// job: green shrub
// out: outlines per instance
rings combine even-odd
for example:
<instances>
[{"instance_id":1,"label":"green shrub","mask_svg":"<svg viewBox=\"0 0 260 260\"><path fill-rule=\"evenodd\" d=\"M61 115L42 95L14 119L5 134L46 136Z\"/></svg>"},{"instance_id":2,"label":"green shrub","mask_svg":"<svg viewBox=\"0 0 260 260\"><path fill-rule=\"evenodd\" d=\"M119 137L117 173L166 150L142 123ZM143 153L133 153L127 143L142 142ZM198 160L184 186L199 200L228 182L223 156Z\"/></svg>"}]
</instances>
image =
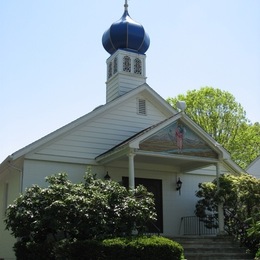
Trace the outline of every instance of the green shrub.
<instances>
[{"instance_id":1,"label":"green shrub","mask_svg":"<svg viewBox=\"0 0 260 260\"><path fill-rule=\"evenodd\" d=\"M138 237L120 238L106 239L102 241L92 240L78 241L74 240L74 241L65 240L58 242L55 249L55 253L56 259L81 260L85 259L94 260L118 260L122 259L127 260L162 260L160 259L169 260L179 260L183 258L183 248L177 243L171 240L161 237L153 236L151 237Z\"/></svg>"},{"instance_id":2,"label":"green shrub","mask_svg":"<svg viewBox=\"0 0 260 260\"><path fill-rule=\"evenodd\" d=\"M259 259L260 257L260 248L259 250L260 244L260 213L258 213L258 214L248 219L247 222L248 222L250 226L247 230L247 234L250 240L251 248L250 248L252 253L257 254L258 251L258 256L256 255Z\"/></svg>"},{"instance_id":3,"label":"green shrub","mask_svg":"<svg viewBox=\"0 0 260 260\"><path fill-rule=\"evenodd\" d=\"M255 258L255 260L260 260L260 247L256 253Z\"/></svg>"},{"instance_id":4,"label":"green shrub","mask_svg":"<svg viewBox=\"0 0 260 260\"><path fill-rule=\"evenodd\" d=\"M140 259L145 260L159 260L163 259L165 260L169 259L174 260L178 260L182 259L183 255L183 249L181 245L169 239L163 237L153 236L151 237L141 237L125 238L107 239L103 241L104 249L104 254L107 260L112 259L118 259L136 260Z\"/></svg>"},{"instance_id":5,"label":"green shrub","mask_svg":"<svg viewBox=\"0 0 260 260\"><path fill-rule=\"evenodd\" d=\"M101 259L103 254L102 251L102 242L97 240L89 240L79 241L75 240L73 241L66 239L56 243L54 250L55 255L55 259L83 260L88 259L88 260Z\"/></svg>"},{"instance_id":6,"label":"green shrub","mask_svg":"<svg viewBox=\"0 0 260 260\"><path fill-rule=\"evenodd\" d=\"M51 240L56 241L68 238L80 240L97 239L101 240L107 238L131 235L132 230L137 230L139 234L143 233L147 227L147 223L152 222L156 220L156 214L153 194L147 191L145 187L140 185L134 189L129 190L113 180L107 181L97 179L90 173L86 174L84 183L75 184L68 180L67 174L62 173L45 178L49 184L47 188L42 188L36 184L28 188L7 208L5 222L7 228L15 238L17 238L41 244Z\"/></svg>"},{"instance_id":7,"label":"green shrub","mask_svg":"<svg viewBox=\"0 0 260 260\"><path fill-rule=\"evenodd\" d=\"M260 240L260 221L258 225L257 223L260 219L259 211L260 213L260 180L246 173L242 173L237 176L230 174L219 175L219 179L215 179L213 182L206 182L199 184L199 189L196 193L196 195L199 199L196 205L196 209L195 214L210 228L216 228L218 225L218 215L214 213L218 212L218 206L220 202L223 203L225 230L227 234L236 238L242 245L247 247L253 254L256 250Z\"/></svg>"},{"instance_id":8,"label":"green shrub","mask_svg":"<svg viewBox=\"0 0 260 260\"><path fill-rule=\"evenodd\" d=\"M29 241L19 241L15 243L14 247L16 258L18 260L36 260L34 259L41 260L46 260L46 259L50 260L55 259L53 252L53 244L48 242L41 243L37 243Z\"/></svg>"}]
</instances>

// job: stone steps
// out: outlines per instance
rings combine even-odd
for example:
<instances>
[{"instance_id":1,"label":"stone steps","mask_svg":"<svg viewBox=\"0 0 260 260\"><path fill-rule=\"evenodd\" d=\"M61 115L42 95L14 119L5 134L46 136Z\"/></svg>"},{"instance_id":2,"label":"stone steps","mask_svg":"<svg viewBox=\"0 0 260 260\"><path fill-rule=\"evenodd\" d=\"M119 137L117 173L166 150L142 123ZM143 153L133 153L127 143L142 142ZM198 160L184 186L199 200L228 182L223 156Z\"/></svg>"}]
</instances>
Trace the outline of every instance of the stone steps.
<instances>
[{"instance_id":1,"label":"stone steps","mask_svg":"<svg viewBox=\"0 0 260 260\"><path fill-rule=\"evenodd\" d=\"M235 259L240 260L253 259L254 257L246 253L246 249L239 246L240 245L231 238L233 237L225 236L183 236L177 237L171 238L175 241L178 242L183 246L185 258L188 260L228 260Z\"/></svg>"}]
</instances>

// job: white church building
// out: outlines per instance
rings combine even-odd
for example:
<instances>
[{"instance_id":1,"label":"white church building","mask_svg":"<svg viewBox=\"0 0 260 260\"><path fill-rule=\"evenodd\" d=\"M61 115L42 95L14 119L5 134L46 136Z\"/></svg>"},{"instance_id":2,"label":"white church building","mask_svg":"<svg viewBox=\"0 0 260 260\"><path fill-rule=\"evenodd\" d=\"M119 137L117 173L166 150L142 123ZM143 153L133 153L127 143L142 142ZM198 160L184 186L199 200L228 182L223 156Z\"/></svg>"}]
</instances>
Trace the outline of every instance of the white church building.
<instances>
[{"instance_id":1,"label":"white church building","mask_svg":"<svg viewBox=\"0 0 260 260\"><path fill-rule=\"evenodd\" d=\"M179 102L180 111L176 111L157 93L146 83L146 52L149 47L150 40L142 25L134 21L129 15L126 0L123 16L116 22L112 24L104 34L102 40L103 46L110 55L107 60L106 104L102 105L85 115L15 152L4 160L0 166L0 259L15 259L14 253L12 249L15 240L5 228L4 222L5 210L26 188L35 184L46 186L45 177L62 172L68 173L69 179L74 182L81 182L88 168L100 178L104 178L108 174L112 180L127 184L131 188L138 184L142 184L154 193L158 218L156 225L162 235L167 236L175 236L180 234L182 217L193 216L197 199L195 195L199 183L212 180L221 174L227 172L236 174L243 171L238 165L231 160L229 153L198 125L185 114L185 103ZM181 189L176 189L178 180L182 183Z\"/></svg>"}]
</instances>

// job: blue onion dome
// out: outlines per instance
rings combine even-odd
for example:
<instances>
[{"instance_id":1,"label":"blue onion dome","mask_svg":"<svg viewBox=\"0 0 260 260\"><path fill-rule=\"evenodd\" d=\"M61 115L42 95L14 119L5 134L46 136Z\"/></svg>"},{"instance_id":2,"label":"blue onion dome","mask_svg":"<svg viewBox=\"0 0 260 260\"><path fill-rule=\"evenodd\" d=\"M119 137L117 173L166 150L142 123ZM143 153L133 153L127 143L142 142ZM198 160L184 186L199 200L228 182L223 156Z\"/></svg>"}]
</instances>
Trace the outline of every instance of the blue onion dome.
<instances>
[{"instance_id":1,"label":"blue onion dome","mask_svg":"<svg viewBox=\"0 0 260 260\"><path fill-rule=\"evenodd\" d=\"M145 31L142 25L136 22L129 16L127 2L125 5L125 10L123 15L117 22L113 23L107 31L103 34L102 41L103 46L108 53L112 54L119 49L131 51L143 54L149 49L150 39L148 35Z\"/></svg>"}]
</instances>

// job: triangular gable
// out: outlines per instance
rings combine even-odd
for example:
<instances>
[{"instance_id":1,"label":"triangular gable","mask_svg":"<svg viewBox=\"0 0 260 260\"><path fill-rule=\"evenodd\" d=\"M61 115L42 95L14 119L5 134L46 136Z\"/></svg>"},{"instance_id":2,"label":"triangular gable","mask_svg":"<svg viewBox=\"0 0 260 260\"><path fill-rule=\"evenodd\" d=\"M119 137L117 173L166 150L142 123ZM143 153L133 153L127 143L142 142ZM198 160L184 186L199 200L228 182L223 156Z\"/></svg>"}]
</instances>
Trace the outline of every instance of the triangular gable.
<instances>
[{"instance_id":1,"label":"triangular gable","mask_svg":"<svg viewBox=\"0 0 260 260\"><path fill-rule=\"evenodd\" d=\"M40 149L48 144L50 144L61 137L66 135L66 134L71 132L78 127L87 124L95 118L99 117L103 114L119 105L124 103L128 100L135 96L139 95L143 95L148 100L166 117L168 117L176 113L176 111L156 92L146 83L142 85L112 101L104 105L100 106L89 113L83 116L53 132L34 142L17 151L10 156L9 155L5 161L14 160L18 159L18 158L33 154L35 151ZM0 167L3 165L1 163ZM68 160L68 158L65 159Z\"/></svg>"},{"instance_id":2,"label":"triangular gable","mask_svg":"<svg viewBox=\"0 0 260 260\"><path fill-rule=\"evenodd\" d=\"M104 153L96 157L96 161L102 163L108 162L125 154L129 153L129 149L133 149L138 154L143 154L147 155L151 152L153 156L157 153L168 158L171 156L180 159L182 155L186 155L190 160L193 155L195 160L196 156L200 160L209 161L217 163L219 160L229 172L237 173L244 172L236 163L231 160L229 153L208 134L198 125L193 121L184 113L180 112L167 119L140 132ZM183 150L178 151L176 135L174 138L174 134L179 122L185 127ZM165 141L163 143L160 138Z\"/></svg>"},{"instance_id":3,"label":"triangular gable","mask_svg":"<svg viewBox=\"0 0 260 260\"><path fill-rule=\"evenodd\" d=\"M189 127L185 124L179 119L173 122L162 129L161 129L143 141L139 143L140 150L156 152L164 154L180 154L184 155L204 157L213 158L217 158L218 154L210 148L210 146L203 140Z\"/></svg>"}]
</instances>

